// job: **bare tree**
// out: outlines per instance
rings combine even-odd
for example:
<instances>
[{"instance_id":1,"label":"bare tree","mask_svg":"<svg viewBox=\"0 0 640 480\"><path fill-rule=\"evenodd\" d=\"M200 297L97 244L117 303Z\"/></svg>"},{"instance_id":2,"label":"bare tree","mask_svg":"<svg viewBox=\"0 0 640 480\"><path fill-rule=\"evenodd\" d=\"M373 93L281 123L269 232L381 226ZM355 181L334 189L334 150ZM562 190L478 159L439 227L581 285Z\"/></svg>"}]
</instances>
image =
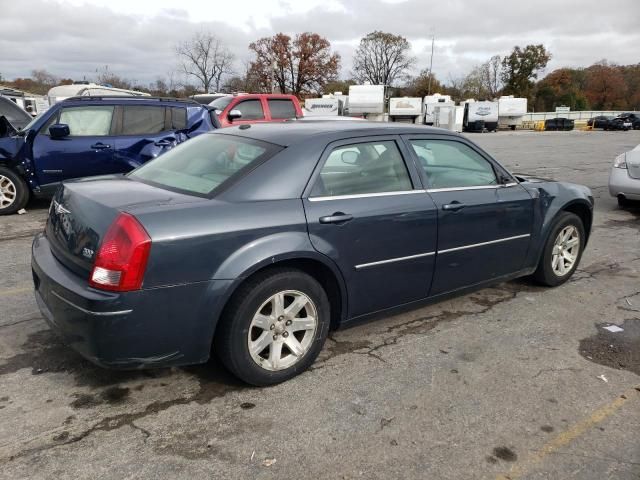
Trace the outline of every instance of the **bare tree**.
<instances>
[{"instance_id":1,"label":"bare tree","mask_svg":"<svg viewBox=\"0 0 640 480\"><path fill-rule=\"evenodd\" d=\"M488 93L490 98L495 98L498 94L502 87L501 74L502 60L499 55L493 55L488 61L481 65L482 78L484 86Z\"/></svg>"},{"instance_id":2,"label":"bare tree","mask_svg":"<svg viewBox=\"0 0 640 480\"><path fill-rule=\"evenodd\" d=\"M212 90L219 91L222 83L223 76L231 74L233 71L234 56L226 46L213 34L200 32L194 35L191 39L179 44L176 48L176 52L180 59L181 65L181 69L187 77L194 77L206 94Z\"/></svg>"},{"instance_id":3,"label":"bare tree","mask_svg":"<svg viewBox=\"0 0 640 480\"><path fill-rule=\"evenodd\" d=\"M360 44L355 53L352 75L359 81L368 81L373 84L384 85L393 85L395 81L406 75L407 71L415 64L415 58L410 56L410 44L403 36L377 31L373 31L360 40Z\"/></svg>"}]
</instances>

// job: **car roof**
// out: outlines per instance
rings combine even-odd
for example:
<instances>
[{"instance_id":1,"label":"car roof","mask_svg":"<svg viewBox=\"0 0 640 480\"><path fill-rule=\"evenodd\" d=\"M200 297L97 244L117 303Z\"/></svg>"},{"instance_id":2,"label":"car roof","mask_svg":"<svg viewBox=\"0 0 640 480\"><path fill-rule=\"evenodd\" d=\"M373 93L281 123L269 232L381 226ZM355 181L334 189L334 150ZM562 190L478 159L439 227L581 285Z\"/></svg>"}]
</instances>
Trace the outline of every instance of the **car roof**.
<instances>
[{"instance_id":1,"label":"car roof","mask_svg":"<svg viewBox=\"0 0 640 480\"><path fill-rule=\"evenodd\" d=\"M249 124L217 130L215 134L229 134L267 142L287 147L299 143L304 142L312 138L323 137L332 140L336 140L344 138L373 135L421 134L458 135L454 132L439 128L416 125L367 121L314 121L310 120L303 122L264 123Z\"/></svg>"}]
</instances>

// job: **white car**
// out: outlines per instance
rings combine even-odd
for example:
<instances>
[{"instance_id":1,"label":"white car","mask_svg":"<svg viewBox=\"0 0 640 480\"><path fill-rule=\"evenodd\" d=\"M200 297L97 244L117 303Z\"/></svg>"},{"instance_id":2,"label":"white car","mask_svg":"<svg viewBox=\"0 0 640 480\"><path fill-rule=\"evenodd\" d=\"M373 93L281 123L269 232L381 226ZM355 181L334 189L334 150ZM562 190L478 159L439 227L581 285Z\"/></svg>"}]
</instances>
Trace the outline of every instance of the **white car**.
<instances>
[{"instance_id":1,"label":"white car","mask_svg":"<svg viewBox=\"0 0 640 480\"><path fill-rule=\"evenodd\" d=\"M630 200L640 201L640 144L630 151L623 153L615 158L610 174L609 183L609 191L612 196L617 198L619 206L627 206Z\"/></svg>"}]
</instances>

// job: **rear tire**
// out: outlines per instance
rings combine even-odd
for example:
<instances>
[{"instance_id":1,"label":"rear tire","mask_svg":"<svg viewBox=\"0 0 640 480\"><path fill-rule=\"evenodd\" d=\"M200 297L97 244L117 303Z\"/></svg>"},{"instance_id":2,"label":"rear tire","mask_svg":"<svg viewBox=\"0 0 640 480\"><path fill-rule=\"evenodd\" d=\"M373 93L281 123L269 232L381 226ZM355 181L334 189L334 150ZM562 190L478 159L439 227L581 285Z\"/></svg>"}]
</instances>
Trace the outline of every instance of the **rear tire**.
<instances>
[{"instance_id":1,"label":"rear tire","mask_svg":"<svg viewBox=\"0 0 640 480\"><path fill-rule=\"evenodd\" d=\"M330 304L326 293L318 281L300 270L285 268L279 268L257 274L238 289L228 304L218 326L214 340L215 351L227 369L246 383L257 386L267 386L285 381L303 372L314 362L321 350L328 334L330 323Z\"/></svg>"},{"instance_id":2,"label":"rear tire","mask_svg":"<svg viewBox=\"0 0 640 480\"><path fill-rule=\"evenodd\" d=\"M0 215L8 215L13 214L25 207L29 199L30 193L28 186L20 176L12 170L8 168L0 166Z\"/></svg>"},{"instance_id":3,"label":"rear tire","mask_svg":"<svg viewBox=\"0 0 640 480\"><path fill-rule=\"evenodd\" d=\"M537 268L533 276L536 281L546 286L553 287L558 286L566 282L573 274L580 262L586 239L584 227L580 218L575 214L568 212L562 212L551 229L545 244L544 249Z\"/></svg>"}]
</instances>

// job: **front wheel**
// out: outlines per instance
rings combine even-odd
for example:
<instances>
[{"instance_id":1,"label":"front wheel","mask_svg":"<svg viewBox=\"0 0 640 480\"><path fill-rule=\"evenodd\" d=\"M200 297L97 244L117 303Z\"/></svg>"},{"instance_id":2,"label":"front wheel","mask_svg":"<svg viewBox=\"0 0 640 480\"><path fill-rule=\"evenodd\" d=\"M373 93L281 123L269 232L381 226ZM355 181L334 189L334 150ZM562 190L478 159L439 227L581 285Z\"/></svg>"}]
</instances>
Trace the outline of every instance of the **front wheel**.
<instances>
[{"instance_id":1,"label":"front wheel","mask_svg":"<svg viewBox=\"0 0 640 480\"><path fill-rule=\"evenodd\" d=\"M580 218L576 214L565 212L558 218L547 239L538 267L534 274L534 278L540 283L547 286L557 286L567 281L575 271L580 261L586 240L584 227Z\"/></svg>"},{"instance_id":2,"label":"front wheel","mask_svg":"<svg viewBox=\"0 0 640 480\"><path fill-rule=\"evenodd\" d=\"M301 271L293 269L276 269L255 275L235 293L222 318L214 342L217 354L226 367L236 376L247 383L258 386L265 386L283 382L306 370L319 354L328 334L330 322L330 304L324 289L314 278Z\"/></svg>"},{"instance_id":3,"label":"front wheel","mask_svg":"<svg viewBox=\"0 0 640 480\"><path fill-rule=\"evenodd\" d=\"M7 215L15 213L26 206L29 199L29 189L23 179L15 172L5 167L0 167L0 215Z\"/></svg>"}]
</instances>

